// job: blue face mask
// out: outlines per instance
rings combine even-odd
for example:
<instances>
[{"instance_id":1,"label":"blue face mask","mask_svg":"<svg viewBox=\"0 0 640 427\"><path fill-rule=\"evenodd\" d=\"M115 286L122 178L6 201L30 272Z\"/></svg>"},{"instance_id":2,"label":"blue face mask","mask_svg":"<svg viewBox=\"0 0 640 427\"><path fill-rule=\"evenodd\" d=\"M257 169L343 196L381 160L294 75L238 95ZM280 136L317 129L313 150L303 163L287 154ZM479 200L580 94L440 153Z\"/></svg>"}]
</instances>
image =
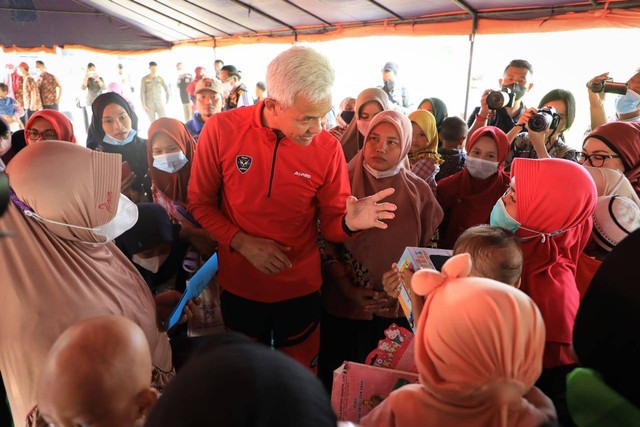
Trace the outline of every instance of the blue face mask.
<instances>
[{"instance_id":1,"label":"blue face mask","mask_svg":"<svg viewBox=\"0 0 640 427\"><path fill-rule=\"evenodd\" d=\"M105 133L105 135L103 139L103 142L113 145L117 146L121 146L126 145L131 142L137 133L136 129L131 129L129 133L125 139L121 141L114 138Z\"/></svg>"},{"instance_id":2,"label":"blue face mask","mask_svg":"<svg viewBox=\"0 0 640 427\"><path fill-rule=\"evenodd\" d=\"M167 173L173 173L177 172L185 166L188 162L188 160L182 151L177 152L169 153L161 155L153 156L153 167Z\"/></svg>"},{"instance_id":3,"label":"blue face mask","mask_svg":"<svg viewBox=\"0 0 640 427\"><path fill-rule=\"evenodd\" d=\"M640 103L640 95L632 90L628 89L626 94L621 96L616 99L616 113L621 114L631 113L637 110L638 106Z\"/></svg>"},{"instance_id":4,"label":"blue face mask","mask_svg":"<svg viewBox=\"0 0 640 427\"><path fill-rule=\"evenodd\" d=\"M511 217L507 211L502 198L500 198L496 203L493 208L490 215L490 225L500 227L513 232L517 231L521 227L520 223Z\"/></svg>"}]
</instances>

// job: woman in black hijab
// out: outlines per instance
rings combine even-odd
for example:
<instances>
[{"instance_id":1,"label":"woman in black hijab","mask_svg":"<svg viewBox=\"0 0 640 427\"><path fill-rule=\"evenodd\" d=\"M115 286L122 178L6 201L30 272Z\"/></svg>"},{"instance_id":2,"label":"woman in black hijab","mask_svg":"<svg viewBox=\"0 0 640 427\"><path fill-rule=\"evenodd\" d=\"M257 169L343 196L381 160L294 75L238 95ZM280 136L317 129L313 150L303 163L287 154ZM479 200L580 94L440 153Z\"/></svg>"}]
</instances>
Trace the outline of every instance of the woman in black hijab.
<instances>
[{"instance_id":1,"label":"woman in black hijab","mask_svg":"<svg viewBox=\"0 0 640 427\"><path fill-rule=\"evenodd\" d=\"M106 92L97 97L92 104L93 115L87 138L87 147L94 150L121 154L123 163L127 162L128 166L123 164L122 193L136 203L151 201L151 182L148 166L146 140L139 137L137 133L138 125L138 120L137 116L128 103L121 95L113 92Z\"/></svg>"}]
</instances>

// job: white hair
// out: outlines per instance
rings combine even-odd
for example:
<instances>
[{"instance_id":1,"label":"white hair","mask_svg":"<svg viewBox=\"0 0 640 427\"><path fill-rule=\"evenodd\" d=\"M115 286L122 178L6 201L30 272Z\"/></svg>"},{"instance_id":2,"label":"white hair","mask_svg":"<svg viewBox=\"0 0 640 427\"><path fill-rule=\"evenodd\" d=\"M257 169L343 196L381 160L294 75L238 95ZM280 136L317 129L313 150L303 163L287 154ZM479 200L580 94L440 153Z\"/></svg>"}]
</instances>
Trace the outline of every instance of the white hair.
<instances>
[{"instance_id":1,"label":"white hair","mask_svg":"<svg viewBox=\"0 0 640 427\"><path fill-rule=\"evenodd\" d=\"M266 81L269 91L269 97L279 102L283 108L289 108L294 104L296 97L301 96L314 103L331 100L332 96L332 88L335 78L335 72L328 58L308 46L295 45L280 54L267 66Z\"/></svg>"}]
</instances>

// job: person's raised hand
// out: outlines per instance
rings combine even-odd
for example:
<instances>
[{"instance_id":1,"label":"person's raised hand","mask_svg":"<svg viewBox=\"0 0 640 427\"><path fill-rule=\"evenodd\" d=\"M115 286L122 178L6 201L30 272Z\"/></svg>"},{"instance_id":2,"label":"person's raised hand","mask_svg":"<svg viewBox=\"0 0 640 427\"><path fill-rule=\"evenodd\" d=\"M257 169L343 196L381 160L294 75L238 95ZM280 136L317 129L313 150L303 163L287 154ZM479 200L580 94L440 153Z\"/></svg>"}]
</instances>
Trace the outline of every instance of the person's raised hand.
<instances>
[{"instance_id":1,"label":"person's raised hand","mask_svg":"<svg viewBox=\"0 0 640 427\"><path fill-rule=\"evenodd\" d=\"M350 231L354 231L363 230L376 227L377 228L385 229L389 226L383 220L393 219L396 216L394 212L398 207L394 204L386 202L378 203L382 200L395 192L395 188L388 188L373 195L359 199L351 195L347 200L346 207L347 213L345 217L345 222Z\"/></svg>"}]
</instances>

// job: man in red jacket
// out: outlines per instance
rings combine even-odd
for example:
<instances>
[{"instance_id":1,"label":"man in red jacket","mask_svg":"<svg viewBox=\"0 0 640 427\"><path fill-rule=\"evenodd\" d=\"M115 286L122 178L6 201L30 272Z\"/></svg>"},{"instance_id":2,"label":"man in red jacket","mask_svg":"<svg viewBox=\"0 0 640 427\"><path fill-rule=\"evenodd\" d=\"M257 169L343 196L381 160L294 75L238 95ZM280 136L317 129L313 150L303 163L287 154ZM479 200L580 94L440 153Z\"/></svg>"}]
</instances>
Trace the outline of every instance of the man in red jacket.
<instances>
[{"instance_id":1,"label":"man in red jacket","mask_svg":"<svg viewBox=\"0 0 640 427\"><path fill-rule=\"evenodd\" d=\"M192 167L188 193L189 207L196 220L219 242L219 263L218 280L222 288L221 307L226 326L283 351L315 372L319 345L319 326L321 310L320 290L321 282L320 259L317 243L318 221L323 235L329 241L344 241L357 231L373 227L386 228L385 220L393 218L396 205L379 202L394 191L390 189L359 200L350 195L350 185L344 156L338 141L322 128L321 120L331 108L331 90L336 73L327 59L311 48L294 46L276 57L267 67L268 98L256 105L213 115L203 128Z\"/></svg>"}]
</instances>

